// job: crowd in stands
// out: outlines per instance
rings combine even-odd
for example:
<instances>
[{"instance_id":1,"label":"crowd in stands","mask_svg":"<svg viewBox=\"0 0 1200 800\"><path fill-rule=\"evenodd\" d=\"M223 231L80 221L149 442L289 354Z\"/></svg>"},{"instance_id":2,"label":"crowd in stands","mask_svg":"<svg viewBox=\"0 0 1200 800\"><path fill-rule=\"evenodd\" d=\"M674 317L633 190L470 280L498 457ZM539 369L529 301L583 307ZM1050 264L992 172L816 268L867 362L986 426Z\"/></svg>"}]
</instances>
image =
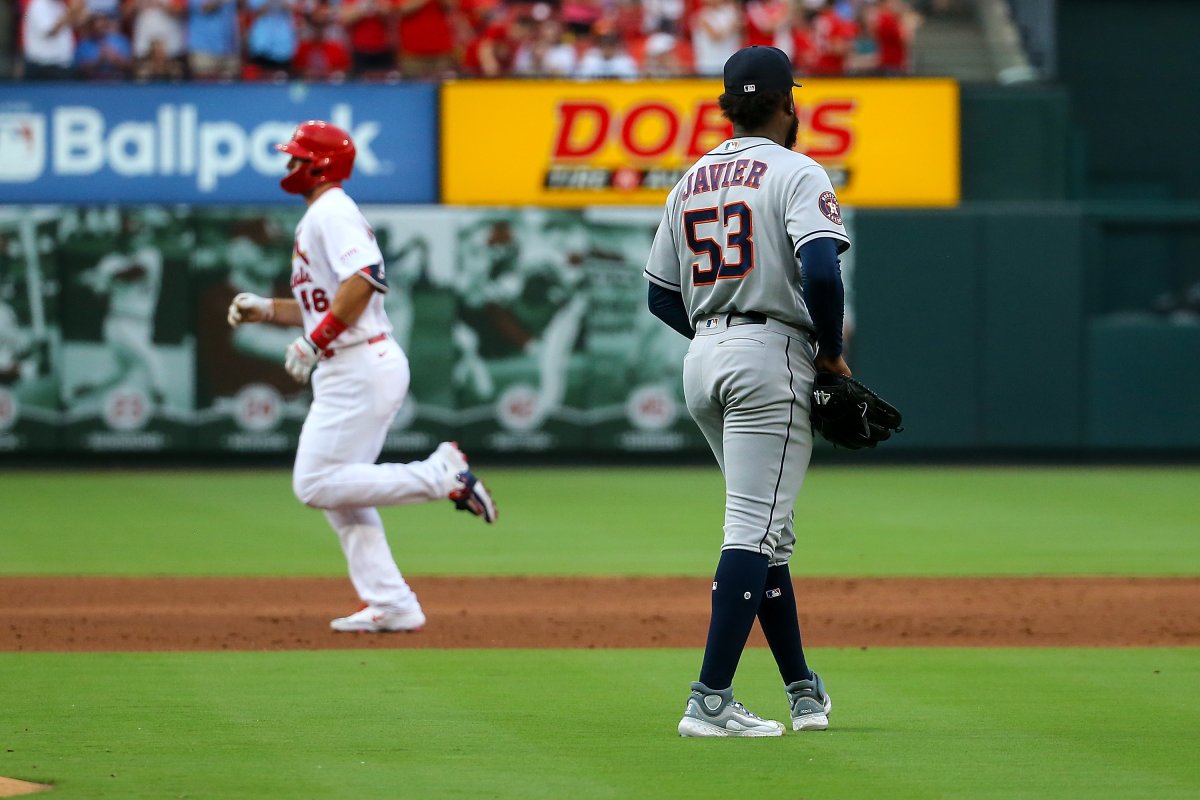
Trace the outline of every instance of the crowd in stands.
<instances>
[{"instance_id":1,"label":"crowd in stands","mask_svg":"<svg viewBox=\"0 0 1200 800\"><path fill-rule=\"evenodd\" d=\"M925 9L921 3L900 0L413 0L13 0L21 6L17 75L28 80L283 80L295 78L320 81L426 79L467 76L617 78L719 75L728 55L746 44L775 45L789 54L799 75L901 75L909 70L909 43Z\"/></svg>"}]
</instances>

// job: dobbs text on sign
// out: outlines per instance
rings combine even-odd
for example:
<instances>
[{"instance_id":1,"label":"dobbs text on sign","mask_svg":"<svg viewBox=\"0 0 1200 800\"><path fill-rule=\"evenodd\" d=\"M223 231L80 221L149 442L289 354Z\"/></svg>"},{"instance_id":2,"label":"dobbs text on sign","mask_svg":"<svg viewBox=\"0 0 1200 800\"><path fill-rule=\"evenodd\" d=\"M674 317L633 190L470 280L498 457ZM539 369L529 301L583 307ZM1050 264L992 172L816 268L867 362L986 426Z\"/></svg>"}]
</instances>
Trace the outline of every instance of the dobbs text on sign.
<instances>
[{"instance_id":1,"label":"dobbs text on sign","mask_svg":"<svg viewBox=\"0 0 1200 800\"><path fill-rule=\"evenodd\" d=\"M658 204L693 162L733 133L717 104L721 83L703 80L635 82L460 82L442 87L442 201L453 204L527 204L549 206L612 204ZM958 89L954 81L933 79L879 80L807 80L794 94L801 122L798 149L825 165L843 203L860 206L947 206L959 202Z\"/></svg>"}]
</instances>

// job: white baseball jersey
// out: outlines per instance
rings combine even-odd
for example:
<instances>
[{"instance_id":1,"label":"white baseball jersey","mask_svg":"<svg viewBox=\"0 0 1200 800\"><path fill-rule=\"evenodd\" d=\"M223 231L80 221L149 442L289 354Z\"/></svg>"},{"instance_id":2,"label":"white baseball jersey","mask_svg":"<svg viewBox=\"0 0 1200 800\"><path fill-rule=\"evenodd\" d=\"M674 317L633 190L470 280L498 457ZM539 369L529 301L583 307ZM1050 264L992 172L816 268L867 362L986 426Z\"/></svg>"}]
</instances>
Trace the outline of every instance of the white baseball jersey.
<instances>
[{"instance_id":1,"label":"white baseball jersey","mask_svg":"<svg viewBox=\"0 0 1200 800\"><path fill-rule=\"evenodd\" d=\"M353 585L363 602L380 609L401 612L420 611L420 605L393 558L376 504L397 505L446 498L451 488L433 460L376 464L392 421L407 397L410 377L407 357L392 337L378 335L392 332L381 293L387 290L382 256L373 232L357 206L340 188L331 188L315 199L297 226L292 261L292 289L302 313L305 332L310 335L327 313L341 284L359 273L381 291L374 292L362 316L332 343L333 358L322 358L312 377L313 400L299 437L293 476L294 491L304 503L322 509L340 539Z\"/></svg>"},{"instance_id":2,"label":"white baseball jersey","mask_svg":"<svg viewBox=\"0 0 1200 800\"><path fill-rule=\"evenodd\" d=\"M825 236L837 240L839 253L850 247L835 193L824 169L814 160L760 136L729 139L698 160L668 196L663 217L652 246L644 274L650 281L681 294L693 326L702 318L729 312L758 312L782 322L812 330L812 321L802 296L797 250L808 241Z\"/></svg>"},{"instance_id":3,"label":"white baseball jersey","mask_svg":"<svg viewBox=\"0 0 1200 800\"><path fill-rule=\"evenodd\" d=\"M310 334L329 311L334 297L342 283L358 272L378 289L357 321L332 342L334 349L360 343L383 333L391 333L392 326L385 312L382 293L387 291L383 259L372 229L354 201L341 188L335 187L324 192L315 200L297 225L293 250L291 288L302 313L305 333Z\"/></svg>"}]
</instances>

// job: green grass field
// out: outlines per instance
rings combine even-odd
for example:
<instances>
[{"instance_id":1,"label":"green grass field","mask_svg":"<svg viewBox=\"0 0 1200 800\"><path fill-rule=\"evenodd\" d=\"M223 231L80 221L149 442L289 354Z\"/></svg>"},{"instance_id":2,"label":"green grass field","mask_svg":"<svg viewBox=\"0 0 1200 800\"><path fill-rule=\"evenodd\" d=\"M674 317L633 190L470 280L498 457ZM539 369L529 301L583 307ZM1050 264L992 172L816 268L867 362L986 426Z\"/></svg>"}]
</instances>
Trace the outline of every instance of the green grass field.
<instances>
[{"instance_id":1,"label":"green grass field","mask_svg":"<svg viewBox=\"0 0 1200 800\"><path fill-rule=\"evenodd\" d=\"M56 654L0 653L0 775L56 784L55 798L723 798L762 795L784 798L1192 798L1200 796L1200 764L1188 756L1200 713L1200 649L811 649L809 658L825 677L834 701L831 730L770 740L682 741L673 733L700 650L406 651L399 636L396 650L256 653ZM1196 469L1046 469L816 468L800 498L803 549L792 571L816 575L1200 575ZM341 575L340 551L319 514L294 503L286 472L0 472L0 575ZM409 575L626 574L710 575L720 539L720 480L713 469L501 470L484 472L502 505L501 523L493 529L438 505L385 512L397 558ZM738 676L738 697L763 714L783 715L782 691L768 652L748 650Z\"/></svg>"},{"instance_id":2,"label":"green grass field","mask_svg":"<svg viewBox=\"0 0 1200 800\"><path fill-rule=\"evenodd\" d=\"M798 532L807 547L792 571L799 575L1200 575L1200 547L1195 498L1200 492L1200 469L1071 469L817 468L811 471L798 503ZM100 473L0 472L0 504L4 517L0 548L0 574L183 575L339 575L345 572L340 551L321 515L295 502L286 471L200 472L117 471ZM711 575L720 541L724 489L717 469L614 469L497 469L484 472L501 508L500 523L490 529L437 503L384 510L390 540L403 569L415 575Z\"/></svg>"},{"instance_id":3,"label":"green grass field","mask_svg":"<svg viewBox=\"0 0 1200 800\"><path fill-rule=\"evenodd\" d=\"M23 689L5 702L5 716L18 720L16 734L5 733L0 772L60 783L62 797L165 798L673 798L738 796L742 793L791 798L1005 798L1193 798L1200 783L1200 764L1182 752L1194 737L1200 686L1200 653L1184 650L1057 650L821 650L834 704L830 732L789 735L780 740L681 740L671 734L682 704L679 681L696 667L692 651L430 651L110 655L3 655L0 669ZM779 714L784 706L765 653L754 652L740 677L747 703Z\"/></svg>"}]
</instances>

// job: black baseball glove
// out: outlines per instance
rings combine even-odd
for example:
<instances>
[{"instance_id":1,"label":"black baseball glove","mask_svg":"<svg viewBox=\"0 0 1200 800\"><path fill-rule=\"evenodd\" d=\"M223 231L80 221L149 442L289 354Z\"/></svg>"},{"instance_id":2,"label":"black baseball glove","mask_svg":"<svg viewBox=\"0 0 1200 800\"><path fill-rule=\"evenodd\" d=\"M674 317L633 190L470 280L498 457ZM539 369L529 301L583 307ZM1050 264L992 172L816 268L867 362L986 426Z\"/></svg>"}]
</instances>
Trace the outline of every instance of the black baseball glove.
<instances>
[{"instance_id":1,"label":"black baseball glove","mask_svg":"<svg viewBox=\"0 0 1200 800\"><path fill-rule=\"evenodd\" d=\"M850 449L873 448L880 442L889 439L892 433L902 431L900 412L857 380L834 372L818 372L813 388L810 417L813 429L835 445Z\"/></svg>"}]
</instances>

